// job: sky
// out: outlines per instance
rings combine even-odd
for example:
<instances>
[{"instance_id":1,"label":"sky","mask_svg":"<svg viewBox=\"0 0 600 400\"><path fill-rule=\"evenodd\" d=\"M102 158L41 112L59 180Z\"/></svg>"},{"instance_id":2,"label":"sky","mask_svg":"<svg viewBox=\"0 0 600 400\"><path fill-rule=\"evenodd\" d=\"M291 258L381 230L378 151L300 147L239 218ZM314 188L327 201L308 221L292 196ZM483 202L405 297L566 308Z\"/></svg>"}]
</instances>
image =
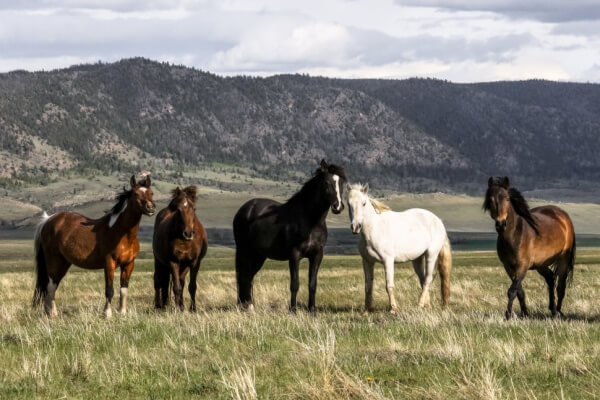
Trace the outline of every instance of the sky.
<instances>
[{"instance_id":1,"label":"sky","mask_svg":"<svg viewBox=\"0 0 600 400\"><path fill-rule=\"evenodd\" d=\"M109 62L136 56L193 67L221 75L248 75L265 76L283 73L306 73L312 75L349 78L387 78L430 77L460 82L472 82L539 78L564 81L600 82L600 0L251 0L19 0L0 0L0 72L22 69L33 71L54 69L82 63Z\"/></svg>"}]
</instances>

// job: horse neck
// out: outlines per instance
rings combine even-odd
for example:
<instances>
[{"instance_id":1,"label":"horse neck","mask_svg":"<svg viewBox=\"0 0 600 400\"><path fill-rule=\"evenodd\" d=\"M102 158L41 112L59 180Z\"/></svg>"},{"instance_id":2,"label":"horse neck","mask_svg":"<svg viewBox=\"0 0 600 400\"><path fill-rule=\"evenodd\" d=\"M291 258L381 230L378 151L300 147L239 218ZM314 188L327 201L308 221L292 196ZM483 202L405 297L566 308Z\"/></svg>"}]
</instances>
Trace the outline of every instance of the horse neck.
<instances>
[{"instance_id":1,"label":"horse neck","mask_svg":"<svg viewBox=\"0 0 600 400\"><path fill-rule=\"evenodd\" d=\"M311 227L325 220L330 206L321 193L318 193L318 197L316 200L314 194L310 192L309 188L303 187L300 192L294 195L285 205L286 208L290 209L292 213L297 213L298 215L307 216Z\"/></svg>"},{"instance_id":2,"label":"horse neck","mask_svg":"<svg viewBox=\"0 0 600 400\"><path fill-rule=\"evenodd\" d=\"M141 220L142 216L142 212L138 210L134 210L134 207L127 206L125 210L119 216L115 223L115 227L118 233L118 237L127 236L131 239L137 237L137 234Z\"/></svg>"},{"instance_id":3,"label":"horse neck","mask_svg":"<svg viewBox=\"0 0 600 400\"><path fill-rule=\"evenodd\" d=\"M524 219L517 214L511 203L508 210L506 227L503 232L499 237L500 237L516 251L522 232L518 231L517 227L519 225L525 229L527 224L526 221L518 221Z\"/></svg>"}]
</instances>

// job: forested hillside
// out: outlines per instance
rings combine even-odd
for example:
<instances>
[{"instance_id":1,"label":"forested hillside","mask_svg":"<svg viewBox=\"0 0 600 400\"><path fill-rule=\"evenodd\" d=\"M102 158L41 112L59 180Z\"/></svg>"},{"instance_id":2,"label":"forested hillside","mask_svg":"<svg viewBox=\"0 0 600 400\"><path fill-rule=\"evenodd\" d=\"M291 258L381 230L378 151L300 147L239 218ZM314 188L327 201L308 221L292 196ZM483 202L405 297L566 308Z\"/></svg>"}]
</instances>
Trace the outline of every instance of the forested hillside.
<instances>
[{"instance_id":1,"label":"forested hillside","mask_svg":"<svg viewBox=\"0 0 600 400\"><path fill-rule=\"evenodd\" d=\"M266 78L221 77L194 69L136 58L109 64L82 65L56 71L31 73L20 71L0 74L0 182L4 187L50 179L63 174L83 174L93 171L108 174L149 168L154 174L217 162L252 169L257 176L273 179L303 179L322 157L345 166L352 181L368 181L377 186L397 190L479 192L488 175L507 174L518 180L524 188L593 186L600 174L600 85L537 81L458 84L429 79L389 80L342 80L289 75Z\"/></svg>"}]
</instances>

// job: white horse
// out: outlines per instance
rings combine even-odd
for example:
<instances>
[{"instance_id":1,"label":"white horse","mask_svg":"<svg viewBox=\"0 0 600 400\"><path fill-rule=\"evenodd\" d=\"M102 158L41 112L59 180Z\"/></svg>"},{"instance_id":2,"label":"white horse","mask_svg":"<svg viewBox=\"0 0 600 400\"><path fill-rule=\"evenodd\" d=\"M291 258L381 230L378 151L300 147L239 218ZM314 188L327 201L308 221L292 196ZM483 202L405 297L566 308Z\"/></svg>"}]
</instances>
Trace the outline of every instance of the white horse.
<instances>
[{"instance_id":1,"label":"white horse","mask_svg":"<svg viewBox=\"0 0 600 400\"><path fill-rule=\"evenodd\" d=\"M361 234L359 250L362 257L365 279L365 306L368 312L372 310L373 267L375 262L380 262L385 266L386 285L391 312L395 312L397 307L393 292L394 284L394 264L411 260L415 271L420 281L422 291L418 303L422 307L430 305L429 289L437 266L441 277L442 306L446 306L450 292L450 275L452 264L450 244L444 225L438 217L429 211L416 208L396 213L384 204L368 197L368 184L364 186L359 185L348 185L348 199L351 228L354 234Z\"/></svg>"}]
</instances>

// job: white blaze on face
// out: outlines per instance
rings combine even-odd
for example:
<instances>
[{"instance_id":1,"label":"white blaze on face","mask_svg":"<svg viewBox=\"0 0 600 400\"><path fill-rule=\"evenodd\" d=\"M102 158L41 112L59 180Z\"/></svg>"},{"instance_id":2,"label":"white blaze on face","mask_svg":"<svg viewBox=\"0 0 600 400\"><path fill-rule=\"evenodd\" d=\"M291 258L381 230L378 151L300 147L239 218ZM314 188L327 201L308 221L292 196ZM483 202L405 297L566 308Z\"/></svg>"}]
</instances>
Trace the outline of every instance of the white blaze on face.
<instances>
[{"instance_id":1,"label":"white blaze on face","mask_svg":"<svg viewBox=\"0 0 600 400\"><path fill-rule=\"evenodd\" d=\"M188 204L187 200L186 200L183 205L185 207L189 206L188 205Z\"/></svg>"},{"instance_id":2,"label":"white blaze on face","mask_svg":"<svg viewBox=\"0 0 600 400\"><path fill-rule=\"evenodd\" d=\"M147 188L142 186L142 187L139 188L140 192L141 190L143 194L144 193L147 191Z\"/></svg>"},{"instance_id":3,"label":"white blaze on face","mask_svg":"<svg viewBox=\"0 0 600 400\"><path fill-rule=\"evenodd\" d=\"M338 203L337 204L336 210L341 210L341 197L340 182L340 178L337 174L333 174L333 179L335 183L335 187L337 198Z\"/></svg>"},{"instance_id":4,"label":"white blaze on face","mask_svg":"<svg viewBox=\"0 0 600 400\"><path fill-rule=\"evenodd\" d=\"M123 213L127 206L127 202L126 204L125 202L121 210L116 214L112 214L110 217L109 223L109 227L112 227L116 222L119 216Z\"/></svg>"}]
</instances>

